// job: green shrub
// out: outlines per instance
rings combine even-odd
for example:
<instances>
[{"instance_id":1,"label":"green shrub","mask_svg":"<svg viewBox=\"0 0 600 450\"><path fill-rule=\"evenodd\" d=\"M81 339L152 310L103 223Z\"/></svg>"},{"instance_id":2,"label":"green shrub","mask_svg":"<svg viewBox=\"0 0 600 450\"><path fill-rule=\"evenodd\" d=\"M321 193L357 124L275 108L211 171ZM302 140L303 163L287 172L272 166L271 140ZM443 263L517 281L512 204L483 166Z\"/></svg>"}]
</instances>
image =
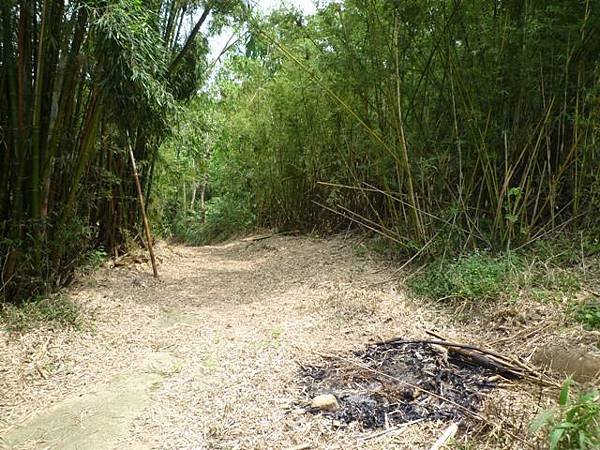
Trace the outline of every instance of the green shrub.
<instances>
[{"instance_id":1,"label":"green shrub","mask_svg":"<svg viewBox=\"0 0 600 450\"><path fill-rule=\"evenodd\" d=\"M575 239L568 240L568 236L560 236L555 240L539 241L531 248L520 252L494 255L482 251L457 257L453 260L437 260L430 264L425 271L417 275L409 282L409 286L416 294L431 298L463 298L468 300L492 298L507 296L513 299L524 296L544 302L570 298L582 288L583 277L575 264L577 252L580 242Z\"/></svg>"},{"instance_id":2,"label":"green shrub","mask_svg":"<svg viewBox=\"0 0 600 450\"><path fill-rule=\"evenodd\" d=\"M532 430L536 432L543 429L547 432L549 450L592 450L600 448L600 405L599 401L600 395L597 390L580 393L575 399L571 399L571 378L564 382L559 399L559 404L556 408L541 412L531 426Z\"/></svg>"},{"instance_id":3,"label":"green shrub","mask_svg":"<svg viewBox=\"0 0 600 450\"><path fill-rule=\"evenodd\" d=\"M95 230L86 224L80 217L72 216L62 226L53 231L52 236L46 235L43 241L38 256L31 249L35 247L33 234L28 234L19 239L0 238L0 266L4 269L7 262L4 255L12 254L16 256L12 263L16 263L13 271L5 273L4 285L0 282L0 303L6 302L17 304L55 292L56 288L66 287L74 278L75 272L81 268L84 272L98 259L98 251L94 251ZM27 226L34 226L31 221L27 221Z\"/></svg>"},{"instance_id":4,"label":"green shrub","mask_svg":"<svg viewBox=\"0 0 600 450\"><path fill-rule=\"evenodd\" d=\"M470 300L495 298L509 291L513 285L515 267L520 264L518 258L505 256L495 257L486 253L475 253L465 256L461 256L450 262L443 262L435 263L428 267L425 272L414 277L409 282L409 287L418 295L436 299L447 298L459 298Z\"/></svg>"},{"instance_id":5,"label":"green shrub","mask_svg":"<svg viewBox=\"0 0 600 450\"><path fill-rule=\"evenodd\" d=\"M226 195L221 197L216 197L207 202L206 216L205 221L201 226L199 236L201 242L216 242L225 240L237 234L238 235L248 230L253 224L255 218L246 203L233 195Z\"/></svg>"},{"instance_id":6,"label":"green shrub","mask_svg":"<svg viewBox=\"0 0 600 450\"><path fill-rule=\"evenodd\" d=\"M19 305L7 304L0 305L0 321L9 332L22 332L40 325L60 328L69 326L78 327L81 323L80 308L71 298L63 294L57 294L49 297L42 297L27 301Z\"/></svg>"},{"instance_id":7,"label":"green shrub","mask_svg":"<svg viewBox=\"0 0 600 450\"><path fill-rule=\"evenodd\" d=\"M563 266L577 264L580 260L580 253L579 242L577 242L575 236L560 235L550 239L542 239L538 240L531 246L530 253L541 261L546 264L559 264Z\"/></svg>"},{"instance_id":8,"label":"green shrub","mask_svg":"<svg viewBox=\"0 0 600 450\"><path fill-rule=\"evenodd\" d=\"M83 273L87 273L92 272L97 269L101 267L104 262L108 259L108 253L101 248L91 250L85 254L84 259L82 265L80 269Z\"/></svg>"},{"instance_id":9,"label":"green shrub","mask_svg":"<svg viewBox=\"0 0 600 450\"><path fill-rule=\"evenodd\" d=\"M598 301L590 300L585 303L576 310L576 319L584 325L588 329L600 329L600 302Z\"/></svg>"}]
</instances>

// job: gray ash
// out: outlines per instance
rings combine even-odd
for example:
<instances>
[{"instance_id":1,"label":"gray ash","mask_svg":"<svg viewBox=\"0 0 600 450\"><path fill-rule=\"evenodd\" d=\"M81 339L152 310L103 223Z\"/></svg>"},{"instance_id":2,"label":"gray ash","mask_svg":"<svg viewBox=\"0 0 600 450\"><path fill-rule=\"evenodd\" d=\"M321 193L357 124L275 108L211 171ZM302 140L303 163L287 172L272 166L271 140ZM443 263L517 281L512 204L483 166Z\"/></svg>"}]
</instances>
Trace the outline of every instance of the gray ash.
<instances>
[{"instance_id":1,"label":"gray ash","mask_svg":"<svg viewBox=\"0 0 600 450\"><path fill-rule=\"evenodd\" d=\"M419 419L450 421L461 423L482 409L484 395L494 388L493 376L499 373L495 370L477 365L468 359L445 351L429 343L410 343L396 342L371 345L363 351L354 354L358 365L342 359L332 359L329 364L320 367L310 366L303 369L303 386L308 397L326 393L335 394L341 407L338 411L322 413L334 419L348 423L356 421L361 423L363 427L371 429L397 425Z\"/></svg>"}]
</instances>

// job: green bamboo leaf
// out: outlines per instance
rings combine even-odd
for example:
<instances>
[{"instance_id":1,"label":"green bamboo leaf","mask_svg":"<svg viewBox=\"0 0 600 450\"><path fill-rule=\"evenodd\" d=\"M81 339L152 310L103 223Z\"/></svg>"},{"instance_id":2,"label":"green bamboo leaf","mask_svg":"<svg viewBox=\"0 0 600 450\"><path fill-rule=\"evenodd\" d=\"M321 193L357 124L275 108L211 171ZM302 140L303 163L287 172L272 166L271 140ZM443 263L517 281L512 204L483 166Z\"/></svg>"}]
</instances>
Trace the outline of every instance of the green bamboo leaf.
<instances>
[{"instance_id":1,"label":"green bamboo leaf","mask_svg":"<svg viewBox=\"0 0 600 450\"><path fill-rule=\"evenodd\" d=\"M555 428L550 434L550 450L554 450L558 449L558 446L565 431L563 428Z\"/></svg>"},{"instance_id":2,"label":"green bamboo leaf","mask_svg":"<svg viewBox=\"0 0 600 450\"><path fill-rule=\"evenodd\" d=\"M559 398L559 405L564 406L566 406L568 402L569 396L570 388L572 381L571 377L568 377L564 383L561 390Z\"/></svg>"}]
</instances>

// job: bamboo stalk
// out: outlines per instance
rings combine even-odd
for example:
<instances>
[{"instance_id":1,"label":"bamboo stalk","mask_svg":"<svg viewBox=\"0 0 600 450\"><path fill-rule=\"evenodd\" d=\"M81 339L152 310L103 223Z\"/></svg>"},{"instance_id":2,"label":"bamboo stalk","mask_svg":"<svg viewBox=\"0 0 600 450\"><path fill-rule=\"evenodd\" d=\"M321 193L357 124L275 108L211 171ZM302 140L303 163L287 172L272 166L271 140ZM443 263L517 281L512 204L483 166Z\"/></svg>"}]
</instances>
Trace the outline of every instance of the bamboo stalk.
<instances>
[{"instance_id":1,"label":"bamboo stalk","mask_svg":"<svg viewBox=\"0 0 600 450\"><path fill-rule=\"evenodd\" d=\"M182 49L176 56L169 66L166 73L166 79L170 78L176 70L179 64L183 58L190 49L201 27L209 15L213 6L212 2L209 2L206 6L201 16L196 23L196 24L190 33Z\"/></svg>"},{"instance_id":2,"label":"bamboo stalk","mask_svg":"<svg viewBox=\"0 0 600 450\"><path fill-rule=\"evenodd\" d=\"M86 117L82 128L79 146L79 153L76 165L70 183L69 190L60 219L58 223L62 226L66 221L74 205L79 183L82 177L98 132L98 126L102 109L99 89L95 87L90 96L88 107L86 113Z\"/></svg>"},{"instance_id":3,"label":"bamboo stalk","mask_svg":"<svg viewBox=\"0 0 600 450\"><path fill-rule=\"evenodd\" d=\"M46 53L46 42L48 38L48 22L50 15L51 1L44 1L40 30L37 58L37 65L35 73L34 95L32 103L33 116L32 119L32 131L31 152L32 156L31 179L31 213L34 220L39 219L41 210L40 195L40 172L41 148L40 133L45 72ZM36 237L36 246L40 244Z\"/></svg>"},{"instance_id":4,"label":"bamboo stalk","mask_svg":"<svg viewBox=\"0 0 600 450\"><path fill-rule=\"evenodd\" d=\"M147 245L151 260L154 278L159 278L152 242L152 237L146 213L144 199L136 163L132 147L127 139L130 160L132 165L133 173L138 195L143 222L144 229L146 237Z\"/></svg>"},{"instance_id":5,"label":"bamboo stalk","mask_svg":"<svg viewBox=\"0 0 600 450\"><path fill-rule=\"evenodd\" d=\"M12 36L13 30L11 18L11 11L7 4L3 3L1 8L3 29L3 63L8 91L6 108L7 115L6 119L9 126L6 142L7 144L6 158L11 154L13 160L10 166L7 165L5 175L7 180L6 193L3 197L13 195L13 215L16 219L21 212L17 209L19 203L20 193L18 189L19 185L18 180L13 181L12 176L18 171L20 154L19 150L20 146L20 133L18 116L17 79L18 68L14 55L14 49L12 41ZM14 229L18 228L18 224L15 223L12 228ZM4 207L3 202L0 207Z\"/></svg>"},{"instance_id":6,"label":"bamboo stalk","mask_svg":"<svg viewBox=\"0 0 600 450\"><path fill-rule=\"evenodd\" d=\"M86 27L88 18L88 12L86 8L81 8L77 14L77 20L71 40L71 47L64 63L63 73L56 81L57 111L55 116L50 124L48 141L44 164L41 171L40 183L42 190L42 213L45 217L47 213L50 191L50 185L53 161L59 148L60 140L75 115L73 108L73 104L75 99L72 93L76 91L78 82L76 78L79 65L77 58L80 52L85 36Z\"/></svg>"},{"instance_id":7,"label":"bamboo stalk","mask_svg":"<svg viewBox=\"0 0 600 450\"><path fill-rule=\"evenodd\" d=\"M43 6L39 39L37 51L37 66L35 72L35 77L34 94L32 102L32 126L31 149L31 181L30 206L31 216L34 221L34 228L33 232L34 242L34 257L35 265L39 267L41 255L41 246L42 234L38 222L41 216L42 204L40 200L41 184L40 186L41 146L40 131L42 119L42 108L44 89L46 54L48 35L48 28L51 12L51 1L45 0Z\"/></svg>"},{"instance_id":8,"label":"bamboo stalk","mask_svg":"<svg viewBox=\"0 0 600 450\"><path fill-rule=\"evenodd\" d=\"M399 17L396 15L395 20L394 37L396 87L397 114L398 126L398 138L401 149L401 163L406 179L409 202L411 207L410 212L416 237L421 241L425 239L425 231L421 216L419 212L419 207L415 193L408 151L407 141L405 136L402 104L399 53Z\"/></svg>"}]
</instances>

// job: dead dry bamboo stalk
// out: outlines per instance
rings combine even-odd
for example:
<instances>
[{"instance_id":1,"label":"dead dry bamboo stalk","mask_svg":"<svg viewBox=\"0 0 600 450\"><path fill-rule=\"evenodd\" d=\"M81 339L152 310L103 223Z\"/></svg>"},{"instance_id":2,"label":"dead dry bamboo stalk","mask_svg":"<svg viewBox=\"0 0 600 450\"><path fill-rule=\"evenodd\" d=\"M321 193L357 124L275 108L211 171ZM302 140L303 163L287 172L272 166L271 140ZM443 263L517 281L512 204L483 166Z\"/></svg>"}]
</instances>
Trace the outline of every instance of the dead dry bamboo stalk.
<instances>
[{"instance_id":1,"label":"dead dry bamboo stalk","mask_svg":"<svg viewBox=\"0 0 600 450\"><path fill-rule=\"evenodd\" d=\"M490 349L484 349L480 347L449 342L441 335L430 330L424 331L431 336L441 340L446 346L469 349L491 356L510 364L522 372L522 376L543 385L551 387L561 388L561 384L557 383L550 378L526 364L516 357L503 355Z\"/></svg>"},{"instance_id":2,"label":"dead dry bamboo stalk","mask_svg":"<svg viewBox=\"0 0 600 450\"><path fill-rule=\"evenodd\" d=\"M439 450L447 444L450 439L452 439L458 430L458 426L456 423L452 423L444 432L433 445L429 450Z\"/></svg>"},{"instance_id":3,"label":"dead dry bamboo stalk","mask_svg":"<svg viewBox=\"0 0 600 450\"><path fill-rule=\"evenodd\" d=\"M128 142L129 155L132 164L133 172L137 190L143 222L144 229L146 237L147 245L151 260L154 278L158 278L159 276L152 244L152 237L146 213L144 199L136 163L132 147Z\"/></svg>"}]
</instances>

